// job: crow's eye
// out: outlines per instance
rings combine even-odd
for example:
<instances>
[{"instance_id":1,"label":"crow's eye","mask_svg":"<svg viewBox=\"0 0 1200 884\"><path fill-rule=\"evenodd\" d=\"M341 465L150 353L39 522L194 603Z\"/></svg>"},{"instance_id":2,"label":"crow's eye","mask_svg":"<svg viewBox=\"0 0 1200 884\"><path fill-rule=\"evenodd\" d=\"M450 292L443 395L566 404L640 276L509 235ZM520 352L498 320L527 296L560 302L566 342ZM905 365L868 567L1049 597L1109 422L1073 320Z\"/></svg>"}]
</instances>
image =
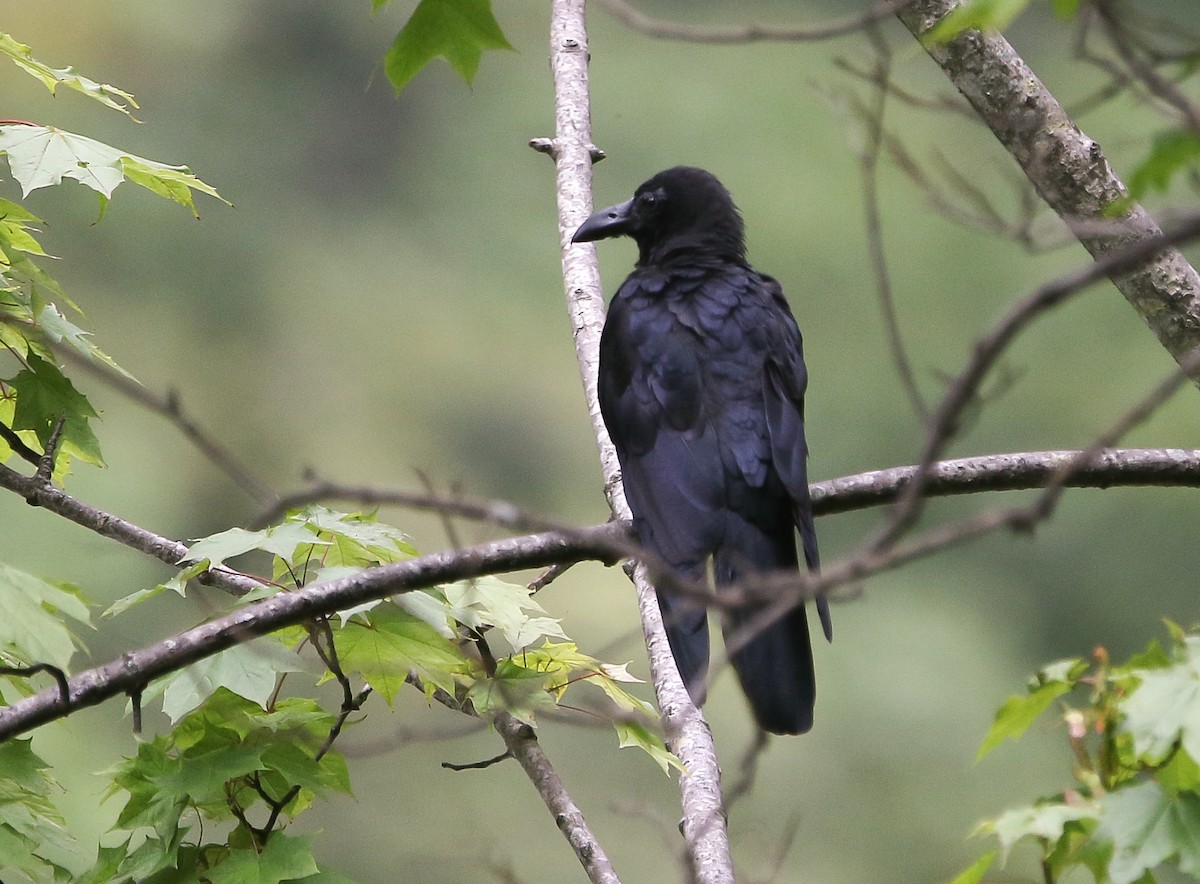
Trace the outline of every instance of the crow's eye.
<instances>
[{"instance_id":1,"label":"crow's eye","mask_svg":"<svg viewBox=\"0 0 1200 884\"><path fill-rule=\"evenodd\" d=\"M646 192L639 197L639 201L645 208L655 208L662 202L662 196L656 192Z\"/></svg>"}]
</instances>

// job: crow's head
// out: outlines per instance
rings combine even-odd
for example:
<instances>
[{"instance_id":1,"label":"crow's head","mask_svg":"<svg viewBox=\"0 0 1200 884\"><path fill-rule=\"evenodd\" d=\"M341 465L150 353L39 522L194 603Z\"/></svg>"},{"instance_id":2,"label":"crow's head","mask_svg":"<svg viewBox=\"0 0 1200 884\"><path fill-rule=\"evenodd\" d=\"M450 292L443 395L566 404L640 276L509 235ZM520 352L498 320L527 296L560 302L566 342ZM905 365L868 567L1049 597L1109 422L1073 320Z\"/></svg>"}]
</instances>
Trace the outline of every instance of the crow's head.
<instances>
[{"instance_id":1,"label":"crow's head","mask_svg":"<svg viewBox=\"0 0 1200 884\"><path fill-rule=\"evenodd\" d=\"M638 266L656 265L676 256L701 254L741 262L745 254L743 222L730 194L712 174L695 167L676 167L659 173L641 185L630 200L597 212L585 221L574 234L572 243L588 242L626 234L635 240L639 249Z\"/></svg>"}]
</instances>

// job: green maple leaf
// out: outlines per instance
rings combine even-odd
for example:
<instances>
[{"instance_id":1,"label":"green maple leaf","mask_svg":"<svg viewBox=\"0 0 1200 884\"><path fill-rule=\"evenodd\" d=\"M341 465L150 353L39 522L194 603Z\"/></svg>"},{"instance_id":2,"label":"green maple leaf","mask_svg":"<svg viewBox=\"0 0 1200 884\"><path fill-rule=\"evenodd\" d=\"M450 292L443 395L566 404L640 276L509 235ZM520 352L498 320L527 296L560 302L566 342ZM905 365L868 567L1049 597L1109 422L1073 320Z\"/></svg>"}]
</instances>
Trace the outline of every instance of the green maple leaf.
<instances>
[{"instance_id":1,"label":"green maple leaf","mask_svg":"<svg viewBox=\"0 0 1200 884\"><path fill-rule=\"evenodd\" d=\"M152 691L147 692L151 697L161 687L163 691L163 711L176 722L222 687L265 708L268 701L275 689L277 676L285 672L303 671L303 663L296 654L273 637L264 637L244 644L240 644L191 665L160 680Z\"/></svg>"},{"instance_id":2,"label":"green maple leaf","mask_svg":"<svg viewBox=\"0 0 1200 884\"><path fill-rule=\"evenodd\" d=\"M312 855L308 838L290 836L275 831L261 850L249 849L233 850L215 866L205 872L205 878L215 884L272 884L306 878L319 872L318 867Z\"/></svg>"},{"instance_id":3,"label":"green maple leaf","mask_svg":"<svg viewBox=\"0 0 1200 884\"><path fill-rule=\"evenodd\" d=\"M1194 876L1200 868L1200 796L1190 792L1169 795L1155 782L1150 781L1109 793L1101 800L1103 814L1095 835L1098 839L1112 842L1114 850L1109 866L1111 884L1129 884L1173 856L1178 856L1179 869Z\"/></svg>"},{"instance_id":4,"label":"green maple leaf","mask_svg":"<svg viewBox=\"0 0 1200 884\"><path fill-rule=\"evenodd\" d=\"M0 563L0 634L0 651L14 650L23 661L50 663L61 669L66 668L75 650L76 641L59 614L65 614L82 623L89 624L89 613L85 604L74 594L7 565Z\"/></svg>"},{"instance_id":5,"label":"green maple leaf","mask_svg":"<svg viewBox=\"0 0 1200 884\"><path fill-rule=\"evenodd\" d=\"M130 115L129 105L136 109L139 105L131 94L108 84L99 83L77 73L73 67L53 68L33 58L30 47L17 41L8 34L0 33L0 53L7 55L22 69L43 83L55 95L58 86L65 86L120 112Z\"/></svg>"},{"instance_id":6,"label":"green maple leaf","mask_svg":"<svg viewBox=\"0 0 1200 884\"><path fill-rule=\"evenodd\" d=\"M18 392L11 429L16 430L33 430L44 450L47 445L60 415L65 415L64 427L59 446L59 472L68 470L70 458L74 458L99 466L104 466L98 441L88 423L90 419L98 416L86 398L79 392L55 365L30 353L26 361L27 367L8 383Z\"/></svg>"},{"instance_id":7,"label":"green maple leaf","mask_svg":"<svg viewBox=\"0 0 1200 884\"><path fill-rule=\"evenodd\" d=\"M1136 753L1154 764L1164 759L1178 741L1193 759L1200 759L1200 638L1187 637L1184 647L1184 659L1168 668L1134 671L1141 681L1124 703L1122 729L1132 735Z\"/></svg>"},{"instance_id":8,"label":"green maple leaf","mask_svg":"<svg viewBox=\"0 0 1200 884\"><path fill-rule=\"evenodd\" d=\"M492 576L485 576L472 580L447 585L441 588L448 602L450 616L469 627L477 629L489 625L499 628L513 649L521 649L544 637L567 638L557 620L547 617L531 616L525 612L545 613L545 609L532 598L532 592L528 587L504 582Z\"/></svg>"},{"instance_id":9,"label":"green maple leaf","mask_svg":"<svg viewBox=\"0 0 1200 884\"><path fill-rule=\"evenodd\" d=\"M511 49L492 13L489 0L422 0L384 57L385 71L397 94L436 57L445 58L456 72L470 85L478 68L483 51L491 49ZM383 4L376 1L376 8Z\"/></svg>"},{"instance_id":10,"label":"green maple leaf","mask_svg":"<svg viewBox=\"0 0 1200 884\"><path fill-rule=\"evenodd\" d=\"M427 623L392 604L384 604L372 610L369 624L352 618L336 634L336 645L341 664L347 672L357 672L391 705L397 692L404 684L410 671L417 672L430 691L439 687L454 694L457 679L470 673L470 664L458 647Z\"/></svg>"},{"instance_id":11,"label":"green maple leaf","mask_svg":"<svg viewBox=\"0 0 1200 884\"><path fill-rule=\"evenodd\" d=\"M39 188L61 184L64 178L74 179L96 191L102 198L102 212L116 187L127 179L187 207L198 217L192 196L192 190L206 193L229 204L215 189L194 176L186 166L174 166L143 158L86 137L55 128L22 124L0 126L0 151L7 154L11 172L20 184L24 196Z\"/></svg>"},{"instance_id":12,"label":"green maple leaf","mask_svg":"<svg viewBox=\"0 0 1200 884\"><path fill-rule=\"evenodd\" d=\"M983 758L1006 740L1017 740L1040 717L1056 698L1072 690L1082 675L1086 672L1087 666L1081 659L1066 660L1042 670L1031 685L1027 696L1015 695L1009 698L997 712L994 721L977 753L977 760Z\"/></svg>"},{"instance_id":13,"label":"green maple leaf","mask_svg":"<svg viewBox=\"0 0 1200 884\"><path fill-rule=\"evenodd\" d=\"M255 550L262 550L285 559L290 559L300 544L326 545L302 524L290 522L256 531L235 527L195 541L189 546L187 555L182 561L208 560L211 567L220 566L227 559Z\"/></svg>"}]
</instances>

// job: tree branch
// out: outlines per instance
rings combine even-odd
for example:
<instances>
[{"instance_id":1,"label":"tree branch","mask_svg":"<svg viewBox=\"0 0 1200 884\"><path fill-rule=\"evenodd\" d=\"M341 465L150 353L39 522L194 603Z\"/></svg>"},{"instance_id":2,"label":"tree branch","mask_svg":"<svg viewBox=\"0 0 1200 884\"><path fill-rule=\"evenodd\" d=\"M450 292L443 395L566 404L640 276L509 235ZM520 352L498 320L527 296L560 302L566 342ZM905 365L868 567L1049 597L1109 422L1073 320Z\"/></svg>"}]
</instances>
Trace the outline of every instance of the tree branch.
<instances>
[{"instance_id":1,"label":"tree branch","mask_svg":"<svg viewBox=\"0 0 1200 884\"><path fill-rule=\"evenodd\" d=\"M0 486L21 495L30 505L43 508L97 533L175 567L186 557L188 548L186 544L155 534L132 523L80 501L56 486L33 477L26 477L6 466L0 464ZM230 569L222 567L210 569L199 580L240 596L260 587L260 583Z\"/></svg>"},{"instance_id":2,"label":"tree branch","mask_svg":"<svg viewBox=\"0 0 1200 884\"><path fill-rule=\"evenodd\" d=\"M582 813L566 789L565 785L545 755L532 728L518 721L506 712L501 711L494 717L493 721L507 748L507 753L519 763L534 786L584 868L590 880L596 884L619 884L619 880L605 852L588 827Z\"/></svg>"},{"instance_id":3,"label":"tree branch","mask_svg":"<svg viewBox=\"0 0 1200 884\"><path fill-rule=\"evenodd\" d=\"M900 495L893 517L871 544L877 552L892 544L915 523L923 508L923 494L929 469L956 435L962 414L976 396L984 378L1014 339L1037 318L1103 278L1126 273L1132 268L1155 265L1164 251L1173 251L1174 244L1200 235L1200 215L1196 215L1172 232L1139 239L1099 257L1093 264L1044 285L1011 307L1004 317L977 343L967 365L952 383L931 421L916 475ZM1189 357L1186 353L1179 356L1181 364Z\"/></svg>"},{"instance_id":4,"label":"tree branch","mask_svg":"<svg viewBox=\"0 0 1200 884\"><path fill-rule=\"evenodd\" d=\"M624 496L616 454L600 414L596 387L600 338L605 312L594 246L571 244L571 236L592 211L592 145L588 85L589 51L583 0L552 0L551 59L554 83L556 130L552 155L556 166L556 188L563 277L585 397L599 451L606 495L615 517L627 522L631 515ZM669 746L687 770L680 780L682 827L689 866L699 884L733 884L733 870L720 785L720 771L708 724L689 696L670 653L656 596L642 565L627 572L633 577L650 663L650 670Z\"/></svg>"},{"instance_id":5,"label":"tree branch","mask_svg":"<svg viewBox=\"0 0 1200 884\"><path fill-rule=\"evenodd\" d=\"M508 539L377 567L337 580L271 596L145 648L123 654L117 659L69 678L69 703L62 704L58 688L46 690L0 710L0 741L25 732L35 727L142 686L147 682L239 643L323 615L398 593L494 573L538 567L569 559L610 559L623 549L624 526L611 523L570 533L554 532ZM243 576L254 588L262 585Z\"/></svg>"},{"instance_id":6,"label":"tree branch","mask_svg":"<svg viewBox=\"0 0 1200 884\"><path fill-rule=\"evenodd\" d=\"M916 0L897 13L900 19L939 65L1021 167L1042 198L1067 224L1097 261L1134 243L1157 238L1162 232L1146 210L1134 203L1117 219L1108 218L1112 208L1128 200L1128 191L1109 165L1099 145L1080 130L1037 76L1000 33L967 30L948 43L934 43L923 38L931 28L962 3L958 0ZM1200 276L1179 251L1169 247L1141 266L1112 267L1107 274L1178 364L1200 343ZM1194 372L1193 379L1200 383L1200 372Z\"/></svg>"},{"instance_id":7,"label":"tree branch","mask_svg":"<svg viewBox=\"0 0 1200 884\"><path fill-rule=\"evenodd\" d=\"M1043 488L1064 467L1080 455L1078 450L1060 450L989 455L936 462L928 471L923 493L928 497ZM1200 449L1108 449L1069 475L1066 482L1068 487L1105 489L1112 487L1153 486L1200 487ZM896 499L902 489L913 479L919 467L912 465L874 471L813 483L810 487L815 515L828 515L886 504Z\"/></svg>"}]
</instances>

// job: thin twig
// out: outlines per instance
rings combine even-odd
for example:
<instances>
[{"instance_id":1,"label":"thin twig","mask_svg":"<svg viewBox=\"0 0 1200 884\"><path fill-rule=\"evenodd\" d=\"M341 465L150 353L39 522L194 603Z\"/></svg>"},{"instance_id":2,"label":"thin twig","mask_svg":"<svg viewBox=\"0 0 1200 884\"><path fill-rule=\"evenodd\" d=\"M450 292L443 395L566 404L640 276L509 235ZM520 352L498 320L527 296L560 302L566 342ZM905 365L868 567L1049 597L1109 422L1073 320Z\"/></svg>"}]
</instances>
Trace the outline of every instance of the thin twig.
<instances>
[{"instance_id":1,"label":"thin twig","mask_svg":"<svg viewBox=\"0 0 1200 884\"><path fill-rule=\"evenodd\" d=\"M85 357L68 347L56 347L55 353L141 406L164 417L173 424L220 470L232 479L234 483L261 504L268 505L277 500L278 494L235 456L232 452L185 413L177 392L173 390L163 394L154 393L128 376L100 362Z\"/></svg>"},{"instance_id":2,"label":"thin twig","mask_svg":"<svg viewBox=\"0 0 1200 884\"><path fill-rule=\"evenodd\" d=\"M929 408L921 393L905 347L894 300L883 238L883 228L878 197L878 162L883 141L884 119L890 76L891 54L885 42L872 27L869 34L876 53L876 67L874 79L877 84L875 102L865 117L866 143L860 155L860 165L862 174L865 222L868 248L876 280L876 289L893 362L915 414L923 424L929 417Z\"/></svg>"},{"instance_id":3,"label":"thin twig","mask_svg":"<svg viewBox=\"0 0 1200 884\"><path fill-rule=\"evenodd\" d=\"M505 760L513 758L511 751L507 750L491 758L475 762L459 764L448 762L442 762L440 766L444 769L458 772L472 770L482 770L493 766Z\"/></svg>"},{"instance_id":4,"label":"thin twig","mask_svg":"<svg viewBox=\"0 0 1200 884\"><path fill-rule=\"evenodd\" d=\"M38 663L24 667L0 666L0 676L6 676L24 678L31 678L40 673L47 673L54 679L57 688L59 701L65 706L69 705L70 699L70 692L66 674L60 668L47 663Z\"/></svg>"},{"instance_id":5,"label":"thin twig","mask_svg":"<svg viewBox=\"0 0 1200 884\"><path fill-rule=\"evenodd\" d=\"M49 483L53 474L60 445L62 441L66 423L67 413L63 410L56 420L49 437L43 454L39 459L38 465L35 474L35 479L43 483Z\"/></svg>"},{"instance_id":6,"label":"thin twig","mask_svg":"<svg viewBox=\"0 0 1200 884\"><path fill-rule=\"evenodd\" d=\"M348 485L322 479L310 472L304 477L312 483L309 487L282 495L252 521L252 525L261 526L272 524L289 511L313 503L328 500L352 501L365 506L378 506L389 505L436 513L444 517L456 517L491 523L520 530L547 530L562 527L559 523L524 510L507 500L479 501L462 498L458 495L450 496L383 489L377 487Z\"/></svg>"},{"instance_id":7,"label":"thin twig","mask_svg":"<svg viewBox=\"0 0 1200 884\"><path fill-rule=\"evenodd\" d=\"M968 364L951 385L930 424L916 475L904 488L891 519L870 545L875 552L886 549L915 524L923 508L922 499L930 468L956 435L963 413L977 395L984 378L1015 338L1036 319L1101 279L1136 268L1175 244L1200 236L1200 214L1171 232L1134 242L1124 249L1107 254L1090 265L1044 285L1015 304L1001 320L976 345Z\"/></svg>"},{"instance_id":8,"label":"thin twig","mask_svg":"<svg viewBox=\"0 0 1200 884\"><path fill-rule=\"evenodd\" d=\"M23 459L36 467L40 464L41 455L26 444L19 435L4 423L0 422L0 436L13 452Z\"/></svg>"}]
</instances>

